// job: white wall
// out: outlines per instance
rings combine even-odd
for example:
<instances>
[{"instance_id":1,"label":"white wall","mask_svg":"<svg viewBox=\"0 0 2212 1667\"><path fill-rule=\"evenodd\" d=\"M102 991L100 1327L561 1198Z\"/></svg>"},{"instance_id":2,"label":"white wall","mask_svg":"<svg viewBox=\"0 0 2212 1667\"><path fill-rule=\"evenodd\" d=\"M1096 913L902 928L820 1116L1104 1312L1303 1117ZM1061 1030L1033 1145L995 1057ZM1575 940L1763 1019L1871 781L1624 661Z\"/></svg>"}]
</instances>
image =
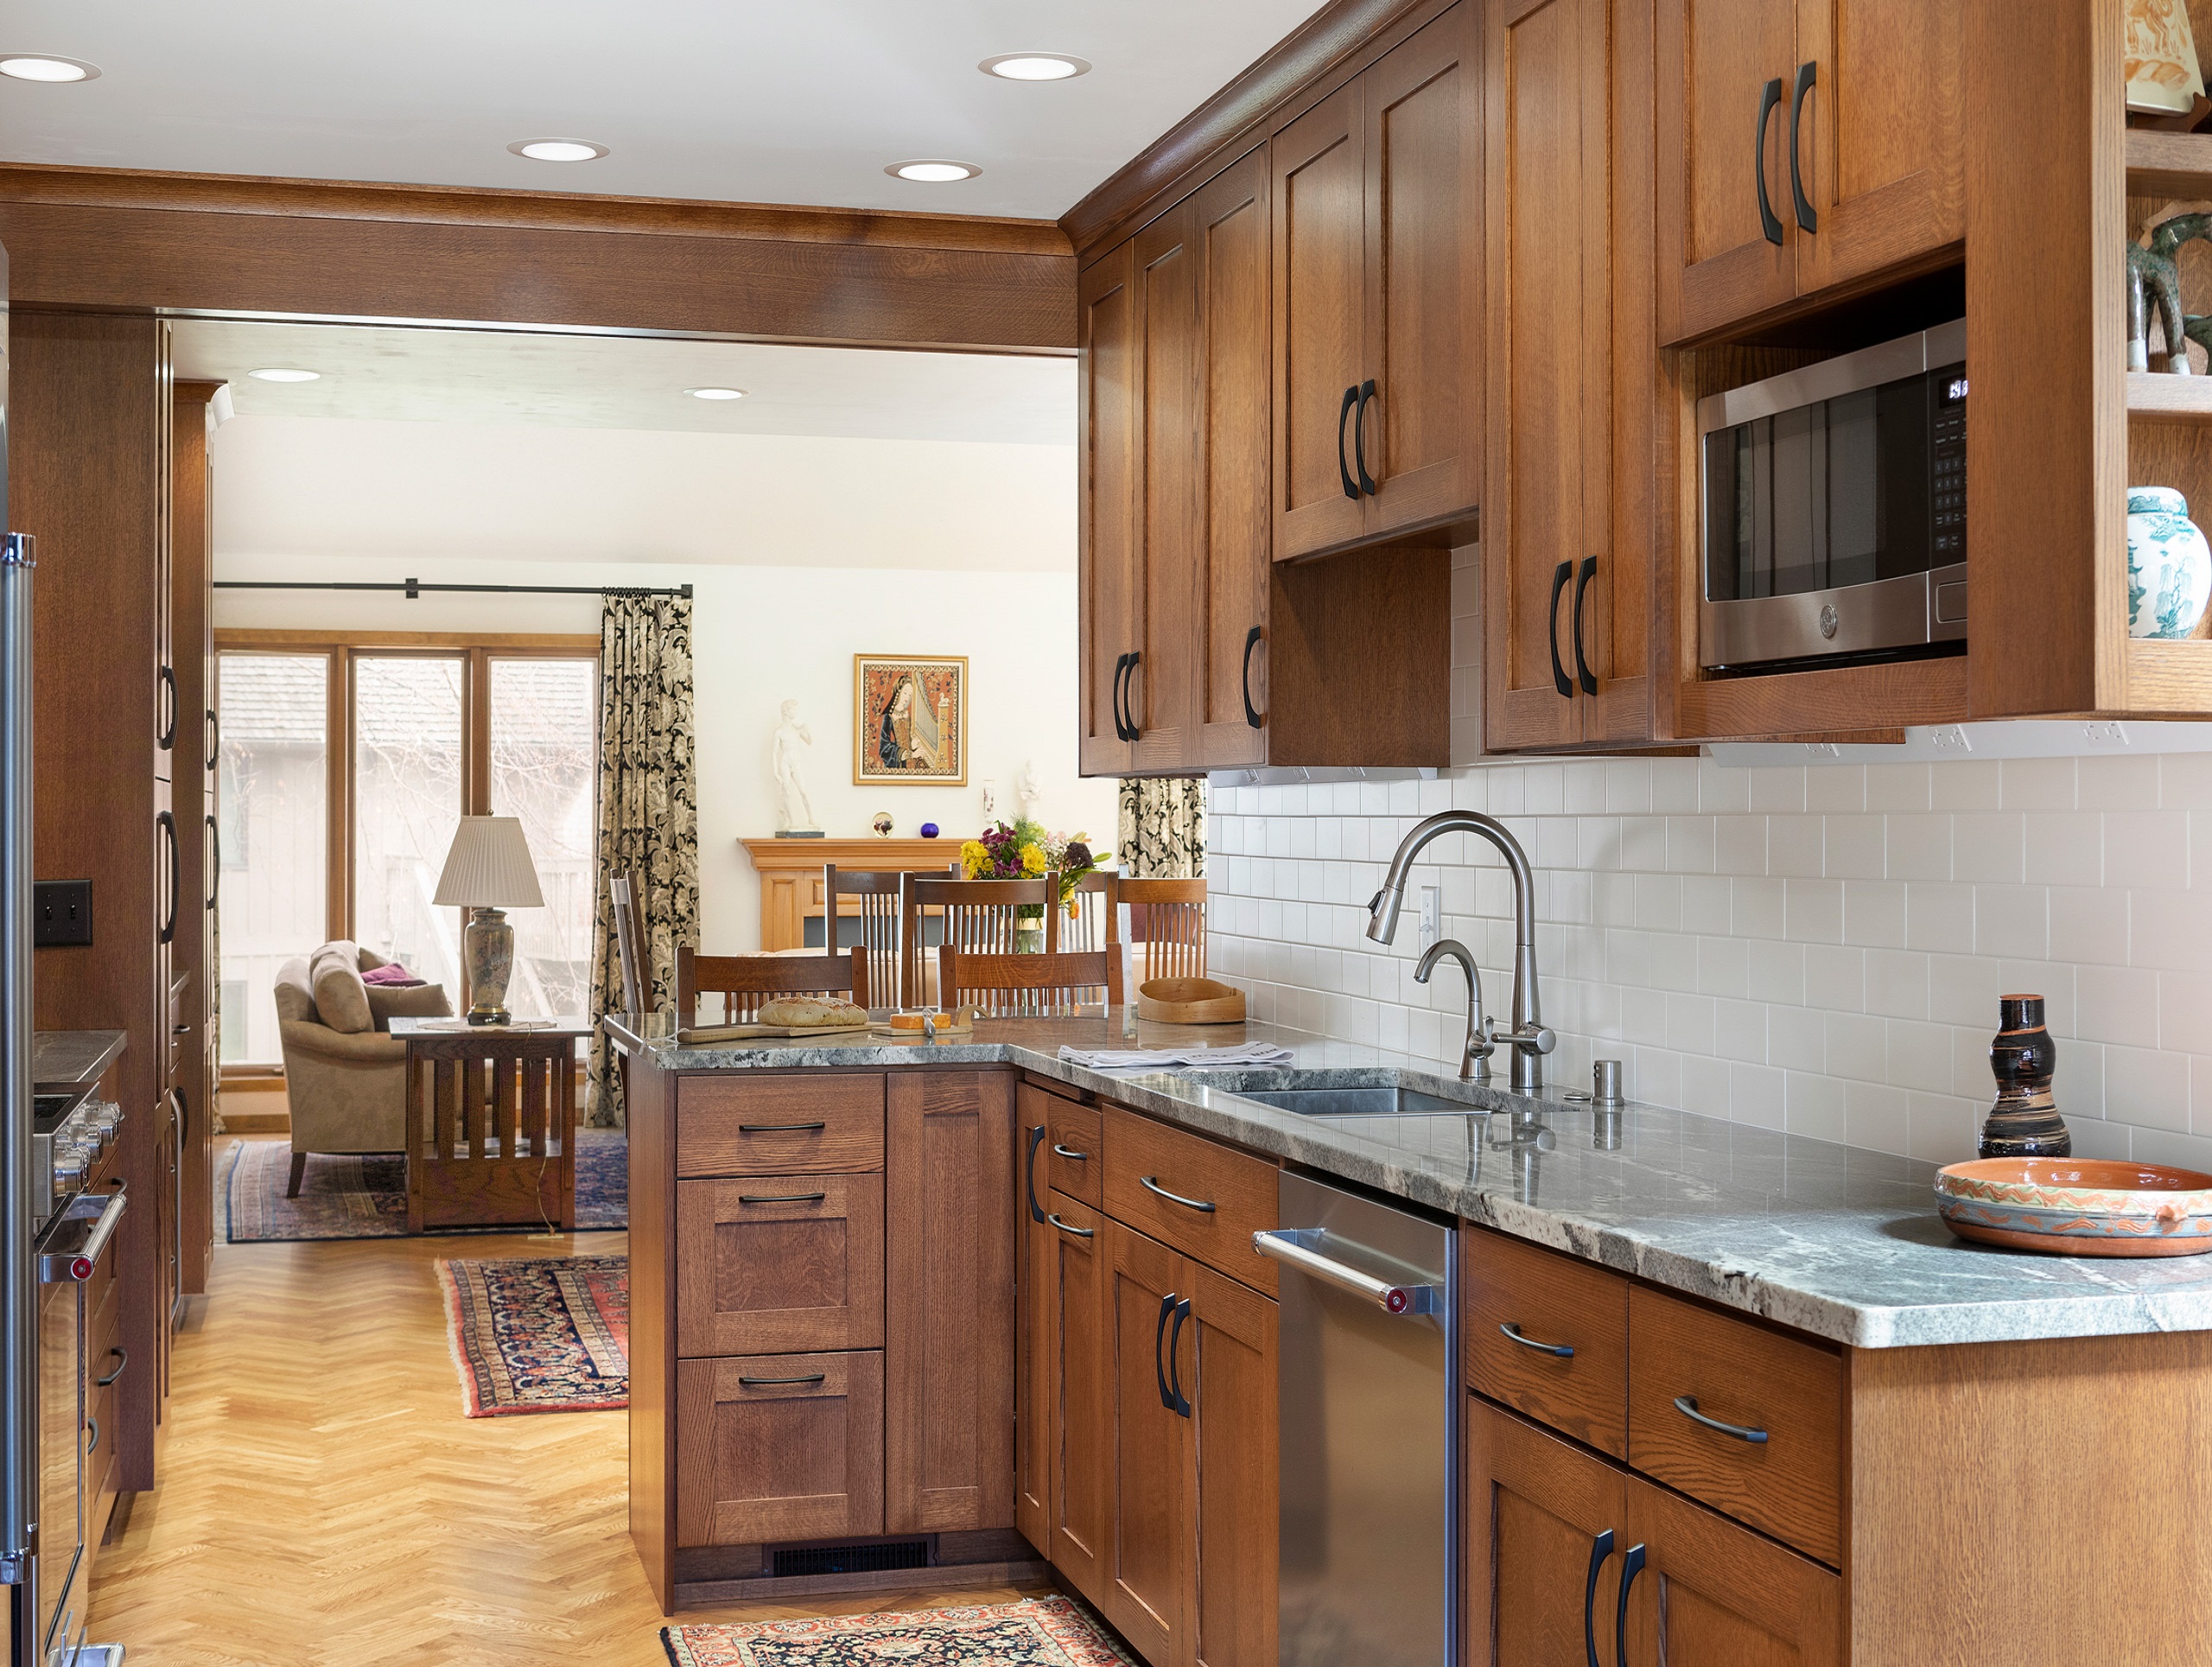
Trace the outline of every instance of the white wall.
<instances>
[{"instance_id":1,"label":"white wall","mask_svg":"<svg viewBox=\"0 0 2212 1667\"><path fill-rule=\"evenodd\" d=\"M995 779L1002 813L1011 816L1013 776L1026 760L1034 763L1046 824L1112 841L1116 783L1077 778L1077 671L1074 575L829 571L793 567L721 567L493 562L427 563L411 559L219 557L219 578L380 579L416 576L451 582L650 585L695 584L694 642L702 949L725 954L758 948L758 878L737 839L773 833L775 806L767 748L783 698L797 697L815 738L805 775L819 819L832 837L865 837L875 811L890 811L903 837L935 819L950 843L981 828L981 781ZM964 788L856 786L852 784L852 657L855 652L967 655L969 659L970 784ZM597 633L600 605L594 597L361 595L346 593L218 591L216 625L437 631Z\"/></svg>"},{"instance_id":2,"label":"white wall","mask_svg":"<svg viewBox=\"0 0 2212 1667\"><path fill-rule=\"evenodd\" d=\"M1630 1095L1658 1104L1946 1162L1968 1156L1994 1087L1986 1055L2002 991L2042 992L2058 1046L2056 1096L2082 1156L2130 1156L2212 1170L2212 754L1746 768L1700 759L1501 762L1449 772L1436 781L1213 788L1211 821L1211 971L1249 989L1255 1015L1453 1063L1467 996L1456 967L1416 985L1418 887L1440 885L1446 933L1466 941L1481 965L1487 1011L1509 1015L1512 937L1509 876L1487 843L1452 835L1413 872L1396 945L1364 939L1365 908L1399 840L1418 816L1452 806L1487 811L1511 826L1534 862L1544 1017L1562 1036L1548 1079L1586 1088L1592 1056L1623 1058Z\"/></svg>"}]
</instances>

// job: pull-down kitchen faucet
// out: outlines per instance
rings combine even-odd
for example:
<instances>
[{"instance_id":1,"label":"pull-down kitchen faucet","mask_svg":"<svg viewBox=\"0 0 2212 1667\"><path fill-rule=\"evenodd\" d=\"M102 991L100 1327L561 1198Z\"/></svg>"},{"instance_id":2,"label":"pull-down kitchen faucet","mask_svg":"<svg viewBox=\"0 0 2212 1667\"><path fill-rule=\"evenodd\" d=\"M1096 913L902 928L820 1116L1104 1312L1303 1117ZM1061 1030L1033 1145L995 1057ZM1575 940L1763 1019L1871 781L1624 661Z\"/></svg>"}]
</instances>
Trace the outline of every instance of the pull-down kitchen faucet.
<instances>
[{"instance_id":1,"label":"pull-down kitchen faucet","mask_svg":"<svg viewBox=\"0 0 2212 1667\"><path fill-rule=\"evenodd\" d=\"M1382 888L1370 901L1367 937L1382 944L1392 942L1402 902L1407 874L1418 854L1435 839L1447 833L1465 832L1481 836L1497 849L1510 868L1514 887L1516 939L1511 1031L1489 1034L1493 1043L1511 1049L1511 1088L1516 1091L1532 1092L1542 1087L1542 1057L1556 1047L1555 1033L1541 1026L1534 934L1533 876L1524 849L1508 829L1490 816L1469 811L1446 811L1423 819L1406 836L1392 858ZM1470 978L1470 1004L1479 1002L1478 984ZM1479 1025L1478 1016L1471 1011L1471 1035Z\"/></svg>"}]
</instances>

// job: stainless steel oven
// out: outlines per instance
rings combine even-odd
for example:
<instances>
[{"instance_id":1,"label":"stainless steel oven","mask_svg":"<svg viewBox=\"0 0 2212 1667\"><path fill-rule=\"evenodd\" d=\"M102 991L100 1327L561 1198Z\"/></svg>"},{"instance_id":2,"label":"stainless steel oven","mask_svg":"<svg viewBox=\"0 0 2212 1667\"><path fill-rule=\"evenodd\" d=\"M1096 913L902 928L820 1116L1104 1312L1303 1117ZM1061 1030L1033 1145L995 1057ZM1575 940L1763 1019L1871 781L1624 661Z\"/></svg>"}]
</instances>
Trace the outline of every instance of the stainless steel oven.
<instances>
[{"instance_id":1,"label":"stainless steel oven","mask_svg":"<svg viewBox=\"0 0 2212 1667\"><path fill-rule=\"evenodd\" d=\"M1702 399L1698 407L1701 474L1700 664L1716 671L1815 659L1896 658L1956 651L1967 637L1966 334L1963 319Z\"/></svg>"}]
</instances>

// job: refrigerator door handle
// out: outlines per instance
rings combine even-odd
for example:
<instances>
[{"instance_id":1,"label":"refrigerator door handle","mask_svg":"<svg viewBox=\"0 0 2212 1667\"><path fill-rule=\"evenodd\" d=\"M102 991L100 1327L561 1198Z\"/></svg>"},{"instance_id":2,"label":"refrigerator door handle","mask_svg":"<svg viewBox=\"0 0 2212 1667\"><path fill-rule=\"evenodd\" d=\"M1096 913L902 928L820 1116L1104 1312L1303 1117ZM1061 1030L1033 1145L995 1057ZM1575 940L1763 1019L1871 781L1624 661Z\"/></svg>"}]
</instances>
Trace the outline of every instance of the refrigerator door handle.
<instances>
[{"instance_id":1,"label":"refrigerator door handle","mask_svg":"<svg viewBox=\"0 0 2212 1667\"><path fill-rule=\"evenodd\" d=\"M1393 1315L1434 1314L1443 1309L1442 1291L1434 1284L1397 1284L1375 1277L1319 1253L1300 1240L1322 1237L1316 1230L1295 1229L1257 1232L1253 1236L1255 1252L1367 1301Z\"/></svg>"}]
</instances>

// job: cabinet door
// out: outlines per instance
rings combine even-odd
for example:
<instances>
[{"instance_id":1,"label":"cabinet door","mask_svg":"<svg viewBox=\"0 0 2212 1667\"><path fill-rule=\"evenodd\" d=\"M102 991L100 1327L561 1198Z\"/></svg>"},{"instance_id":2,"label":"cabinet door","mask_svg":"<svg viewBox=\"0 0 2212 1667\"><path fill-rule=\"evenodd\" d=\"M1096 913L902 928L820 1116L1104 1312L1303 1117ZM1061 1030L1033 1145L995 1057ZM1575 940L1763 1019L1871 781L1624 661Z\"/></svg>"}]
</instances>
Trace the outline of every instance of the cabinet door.
<instances>
[{"instance_id":1,"label":"cabinet door","mask_svg":"<svg viewBox=\"0 0 2212 1667\"><path fill-rule=\"evenodd\" d=\"M678 1353L692 1357L880 1348L883 1343L883 1178L880 1175L827 1174L741 1180L686 1180L677 1183Z\"/></svg>"},{"instance_id":2,"label":"cabinet door","mask_svg":"<svg viewBox=\"0 0 2212 1667\"><path fill-rule=\"evenodd\" d=\"M1267 155L1262 150L1234 164L1195 194L1191 222L1203 257L1205 519L1204 593L1199 627L1199 756L1192 761L1206 768L1265 762L1266 733L1249 720L1268 711L1263 682L1272 524L1270 508L1269 239Z\"/></svg>"},{"instance_id":3,"label":"cabinet door","mask_svg":"<svg viewBox=\"0 0 2212 1667\"><path fill-rule=\"evenodd\" d=\"M1617 1667L1618 1586L1624 1556L1633 1542L1625 1537L1625 1484L1622 1472L1480 1399L1469 1401L1465 1472L1466 1660L1487 1667L1557 1667L1594 1661ZM1630 1651L1630 1659L1656 1667L1659 1657ZM1709 1667L1704 1657L1675 1657Z\"/></svg>"},{"instance_id":4,"label":"cabinet door","mask_svg":"<svg viewBox=\"0 0 2212 1667\"><path fill-rule=\"evenodd\" d=\"M883 1354L868 1352L811 1355L774 1355L677 1362L677 1536L683 1547L873 1536L883 1532Z\"/></svg>"},{"instance_id":5,"label":"cabinet door","mask_svg":"<svg viewBox=\"0 0 2212 1667\"><path fill-rule=\"evenodd\" d=\"M1660 337L1667 344L1715 331L1732 322L1789 302L1796 292L1798 238L1790 192L1788 141L1796 30L1793 0L1657 0L1656 128ZM1761 118L1769 84L1779 80L1779 99Z\"/></svg>"},{"instance_id":6,"label":"cabinet door","mask_svg":"<svg viewBox=\"0 0 2212 1667\"><path fill-rule=\"evenodd\" d=\"M1112 1517L1110 1473L1115 1397L1108 1308L1109 1252L1104 1218L1082 1203L1057 1193L1048 1193L1045 1201L1052 1238L1046 1271L1052 1327L1050 1391L1053 1449L1047 1554L1055 1568L1102 1611L1108 1607L1108 1554Z\"/></svg>"},{"instance_id":7,"label":"cabinet door","mask_svg":"<svg viewBox=\"0 0 2212 1667\"><path fill-rule=\"evenodd\" d=\"M1077 277L1078 344L1081 359L1078 448L1084 475L1080 497L1078 603L1082 662L1080 767L1084 775L1127 773L1130 753L1120 715L1121 671L1135 646L1136 624L1140 611L1137 500L1139 443L1137 416L1141 398L1141 322L1135 278L1135 244L1117 247Z\"/></svg>"},{"instance_id":8,"label":"cabinet door","mask_svg":"<svg viewBox=\"0 0 2212 1667\"><path fill-rule=\"evenodd\" d=\"M1605 226L1610 213L1610 0L1488 0L1487 200L1499 218L1490 238L1488 488L1483 508L1487 744L1495 750L1561 744L1580 739L1582 720L1568 635L1574 577L1608 528L1611 449L1602 414L1611 408L1609 239L1576 229Z\"/></svg>"},{"instance_id":9,"label":"cabinet door","mask_svg":"<svg viewBox=\"0 0 2212 1667\"><path fill-rule=\"evenodd\" d=\"M1363 460L1377 489L1368 508L1368 531L1380 532L1429 523L1472 507L1480 495L1483 465L1482 263L1484 221L1480 78L1481 0L1465 0L1384 57L1363 78L1368 368L1377 391L1353 425L1364 437Z\"/></svg>"},{"instance_id":10,"label":"cabinet door","mask_svg":"<svg viewBox=\"0 0 2212 1667\"><path fill-rule=\"evenodd\" d=\"M1109 1218L1103 1225L1109 1244L1108 1318L1113 1403L1109 1477L1110 1497L1108 1582L1103 1607L1109 1621L1156 1667L1188 1657L1185 1605L1189 1581L1191 1425L1167 1373L1172 1335L1187 1328L1183 1257Z\"/></svg>"},{"instance_id":11,"label":"cabinet door","mask_svg":"<svg viewBox=\"0 0 2212 1667\"><path fill-rule=\"evenodd\" d=\"M1700 1667L1837 1667L1845 1658L1840 1576L1708 1510L1631 1475L1627 1479L1626 1544L1645 1546L1648 1565L1631 1587L1628 1659L1640 1667L1663 1663L1695 1663Z\"/></svg>"},{"instance_id":12,"label":"cabinet door","mask_svg":"<svg viewBox=\"0 0 2212 1667\"><path fill-rule=\"evenodd\" d=\"M1045 1207L1045 1153L1048 1142L1047 1110L1053 1098L1023 1083L1017 1091L1017 1156L1021 1180L1015 1201L1017 1218L1017 1327L1015 1349L1015 1527L1033 1545L1049 1556L1053 1449L1052 1358L1057 1346L1052 1280L1054 1233Z\"/></svg>"},{"instance_id":13,"label":"cabinet door","mask_svg":"<svg viewBox=\"0 0 2212 1667\"><path fill-rule=\"evenodd\" d=\"M1194 1472L1188 1483L1195 1505L1185 1536L1192 1659L1205 1667L1276 1667L1278 1556L1278 1304L1186 1259L1183 1275L1192 1291L1192 1313L1171 1372L1192 1404Z\"/></svg>"},{"instance_id":14,"label":"cabinet door","mask_svg":"<svg viewBox=\"0 0 2212 1667\"><path fill-rule=\"evenodd\" d=\"M1141 357L1139 462L1139 569L1136 660L1123 679L1123 707L1135 731L1132 767L1140 770L1173 769L1196 760L1200 690L1199 642L1204 575L1205 459L1203 455L1204 251L1192 200L1187 199L1147 226L1135 239L1135 276Z\"/></svg>"},{"instance_id":15,"label":"cabinet door","mask_svg":"<svg viewBox=\"0 0 2212 1667\"><path fill-rule=\"evenodd\" d=\"M1351 410L1366 376L1364 179L1362 81L1353 81L1274 137L1271 148L1274 309L1274 559L1280 561L1354 542L1364 526L1364 500L1350 473Z\"/></svg>"},{"instance_id":16,"label":"cabinet door","mask_svg":"<svg viewBox=\"0 0 2212 1667\"><path fill-rule=\"evenodd\" d=\"M1008 1528L1014 1526L1014 1225L1004 1205L1013 1191L1014 1078L1009 1072L919 1072L893 1074L887 1085L885 1531L897 1533Z\"/></svg>"},{"instance_id":17,"label":"cabinet door","mask_svg":"<svg viewBox=\"0 0 2212 1667\"><path fill-rule=\"evenodd\" d=\"M1813 80L1803 104L1799 164L1818 229L1796 239L1796 287L1802 295L1910 260L1963 239L1963 85L1961 0L1797 0L1797 54L1789 85L1793 96L1804 64L1813 66Z\"/></svg>"}]
</instances>

